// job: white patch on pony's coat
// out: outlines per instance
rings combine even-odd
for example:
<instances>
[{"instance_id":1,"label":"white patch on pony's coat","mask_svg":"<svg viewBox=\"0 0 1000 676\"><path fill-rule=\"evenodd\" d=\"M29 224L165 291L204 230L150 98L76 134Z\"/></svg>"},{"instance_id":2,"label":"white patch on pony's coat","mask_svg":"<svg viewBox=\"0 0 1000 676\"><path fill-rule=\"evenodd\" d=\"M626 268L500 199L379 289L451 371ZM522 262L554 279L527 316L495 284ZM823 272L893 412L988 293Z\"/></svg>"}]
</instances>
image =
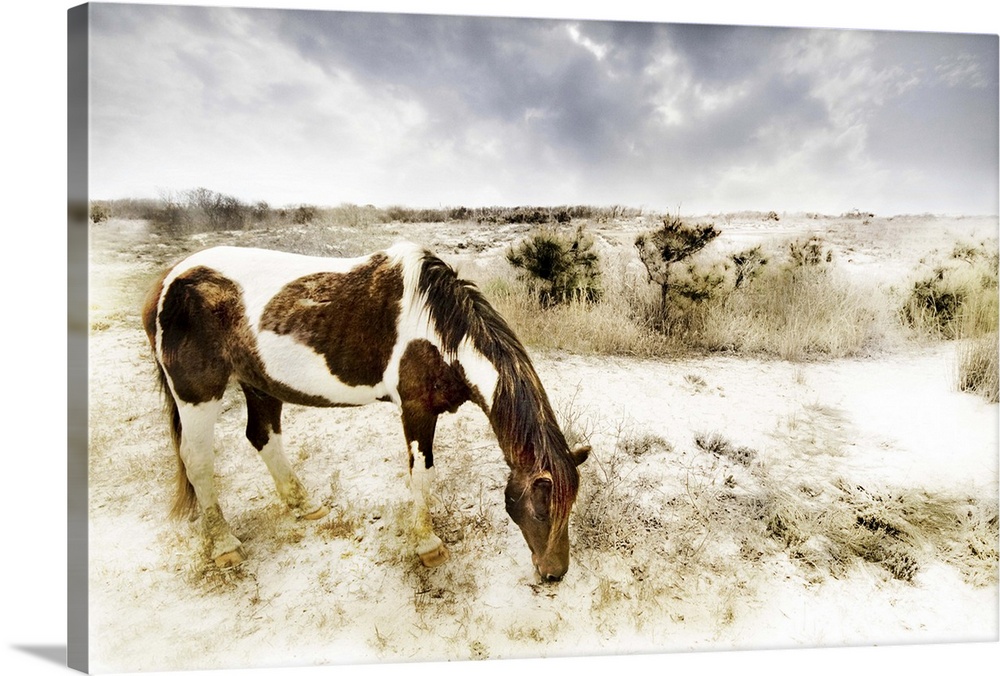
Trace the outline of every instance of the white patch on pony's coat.
<instances>
[{"instance_id":1,"label":"white patch on pony's coat","mask_svg":"<svg viewBox=\"0 0 1000 676\"><path fill-rule=\"evenodd\" d=\"M407 242L400 242L386 250L390 263L401 266L403 278L403 289L399 318L397 322L397 340L390 357L389 362L383 377L383 382L389 385L389 395L394 403L401 404L398 392L400 362L407 347L413 340L424 339L441 349L442 341L432 326L426 304L426 300L419 292L419 283L424 249L418 245Z\"/></svg>"},{"instance_id":2,"label":"white patch on pony's coat","mask_svg":"<svg viewBox=\"0 0 1000 676\"><path fill-rule=\"evenodd\" d=\"M499 375L494 365L480 352L474 347L469 339L465 338L460 344L458 350L458 360L465 372L466 379L471 386L476 388L485 401L488 408L492 408L493 400Z\"/></svg>"},{"instance_id":3,"label":"white patch on pony's coat","mask_svg":"<svg viewBox=\"0 0 1000 676\"><path fill-rule=\"evenodd\" d=\"M274 480L278 493L298 518L317 511L322 505L311 500L300 480L292 468L283 449L282 436L272 431L267 442L259 453Z\"/></svg>"},{"instance_id":4,"label":"white patch on pony's coat","mask_svg":"<svg viewBox=\"0 0 1000 676\"><path fill-rule=\"evenodd\" d=\"M268 331L262 331L257 336L258 350L269 377L299 392L321 397L333 403L353 405L361 405L373 402L387 394L389 390L381 383L375 386L352 386L346 384L330 372L325 357L288 335L283 335Z\"/></svg>"},{"instance_id":5,"label":"white patch on pony's coat","mask_svg":"<svg viewBox=\"0 0 1000 676\"><path fill-rule=\"evenodd\" d=\"M419 285L424 249L420 246L405 242L394 245L388 251L391 260L402 265L404 285L401 313L397 327L398 339L385 374L384 382L392 384L392 399L398 404L398 394L394 391L398 385L400 360L410 342L419 339L427 340L441 351L447 360L444 342L432 322L425 294L420 293ZM493 396L499 376L493 364L475 348L469 338L464 338L458 348L456 356L464 371L469 384L477 388L488 406L492 405Z\"/></svg>"},{"instance_id":6,"label":"white patch on pony's coat","mask_svg":"<svg viewBox=\"0 0 1000 676\"><path fill-rule=\"evenodd\" d=\"M267 442L259 452L260 456L274 479L280 493L284 494L288 492L282 488L292 487L294 474L283 450L282 436L271 431Z\"/></svg>"},{"instance_id":7,"label":"white patch on pony's coat","mask_svg":"<svg viewBox=\"0 0 1000 676\"><path fill-rule=\"evenodd\" d=\"M201 508L206 509L218 502L214 484L214 426L222 407L222 399L196 404L190 404L178 400L178 413L181 423L182 432L179 453L189 480L195 490Z\"/></svg>"},{"instance_id":8,"label":"white patch on pony's coat","mask_svg":"<svg viewBox=\"0 0 1000 676\"><path fill-rule=\"evenodd\" d=\"M426 503L430 494L430 490L433 485L436 475L436 471L434 467L426 468L426 457L419 447L419 443L415 440L410 443L410 448L413 458L413 465L411 469L410 484L415 501L419 498L421 502Z\"/></svg>"},{"instance_id":9,"label":"white patch on pony's coat","mask_svg":"<svg viewBox=\"0 0 1000 676\"><path fill-rule=\"evenodd\" d=\"M434 533L429 508L431 490L436 474L434 467L427 468L425 455L420 449L418 441L414 440L410 444L410 449L413 459L410 475L410 486L414 510L413 520L414 526L414 533L417 539L416 552L421 555L434 551L440 548L443 544L440 538Z\"/></svg>"}]
</instances>

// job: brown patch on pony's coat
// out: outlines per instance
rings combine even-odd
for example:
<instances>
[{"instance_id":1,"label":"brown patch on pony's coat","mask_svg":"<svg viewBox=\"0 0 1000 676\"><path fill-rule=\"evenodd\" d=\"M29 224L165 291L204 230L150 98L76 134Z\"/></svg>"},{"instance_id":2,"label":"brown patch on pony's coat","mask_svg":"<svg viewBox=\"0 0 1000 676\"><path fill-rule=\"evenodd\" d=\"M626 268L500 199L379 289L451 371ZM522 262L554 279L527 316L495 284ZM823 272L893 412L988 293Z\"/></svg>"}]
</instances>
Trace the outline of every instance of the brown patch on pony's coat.
<instances>
[{"instance_id":1,"label":"brown patch on pony's coat","mask_svg":"<svg viewBox=\"0 0 1000 676\"><path fill-rule=\"evenodd\" d=\"M174 392L181 401L196 404L222 398L233 369L229 356L229 337L244 315L240 292L235 283L207 267L198 266L177 277L163 292L164 296L158 318L161 335L161 361L173 385Z\"/></svg>"},{"instance_id":2,"label":"brown patch on pony's coat","mask_svg":"<svg viewBox=\"0 0 1000 676\"><path fill-rule=\"evenodd\" d=\"M245 396L247 411L246 437L257 451L261 451L271 438L271 434L281 434L281 415L283 404L280 400L265 393L245 383L240 383Z\"/></svg>"},{"instance_id":3,"label":"brown patch on pony's coat","mask_svg":"<svg viewBox=\"0 0 1000 676\"><path fill-rule=\"evenodd\" d=\"M374 386L381 382L397 338L397 323L401 308L403 281L401 267L389 264L385 254L377 254L364 264L346 273L315 273L295 280L284 287L268 302L261 317L259 329L290 336L325 357L329 371L348 386Z\"/></svg>"},{"instance_id":4,"label":"brown patch on pony's coat","mask_svg":"<svg viewBox=\"0 0 1000 676\"><path fill-rule=\"evenodd\" d=\"M451 365L447 364L438 349L427 340L420 339L409 342L401 358L400 365L398 391L401 401L413 403L422 407L426 411L436 415L446 412L454 413L460 406L471 398L471 391L465 380L461 367L457 362Z\"/></svg>"},{"instance_id":5,"label":"brown patch on pony's coat","mask_svg":"<svg viewBox=\"0 0 1000 676\"><path fill-rule=\"evenodd\" d=\"M450 365L446 363L437 347L425 339L418 339L410 342L405 349L400 361L399 380L397 389L401 402L403 426L408 448L410 468L413 468L414 458L410 443L416 441L423 456L425 468L433 467L433 439L438 415L445 412L453 413L465 402L470 400L472 393L460 365L456 362Z\"/></svg>"}]
</instances>

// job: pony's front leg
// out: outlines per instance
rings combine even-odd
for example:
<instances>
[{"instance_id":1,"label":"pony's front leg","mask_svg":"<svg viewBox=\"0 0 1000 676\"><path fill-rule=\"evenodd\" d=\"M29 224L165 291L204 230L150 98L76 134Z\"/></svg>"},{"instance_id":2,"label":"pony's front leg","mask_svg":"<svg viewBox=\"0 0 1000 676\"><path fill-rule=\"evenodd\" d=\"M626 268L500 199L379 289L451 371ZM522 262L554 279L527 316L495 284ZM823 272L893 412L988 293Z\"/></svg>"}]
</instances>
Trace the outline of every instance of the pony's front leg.
<instances>
[{"instance_id":1,"label":"pony's front leg","mask_svg":"<svg viewBox=\"0 0 1000 676\"><path fill-rule=\"evenodd\" d=\"M449 557L448 550L438 535L434 532L430 512L431 490L435 476L432 447L437 415L421 410L419 406L403 405L403 426L407 443L410 474L410 486L413 503L413 527L416 540L416 552L425 566L432 567L443 564Z\"/></svg>"},{"instance_id":2,"label":"pony's front leg","mask_svg":"<svg viewBox=\"0 0 1000 676\"><path fill-rule=\"evenodd\" d=\"M195 404L178 404L178 412L181 423L181 436L178 451L189 483L194 490L202 515L204 533L211 558L221 568L237 565L245 560L240 540L233 535L219 505L214 480L214 425L222 405L221 399Z\"/></svg>"}]
</instances>

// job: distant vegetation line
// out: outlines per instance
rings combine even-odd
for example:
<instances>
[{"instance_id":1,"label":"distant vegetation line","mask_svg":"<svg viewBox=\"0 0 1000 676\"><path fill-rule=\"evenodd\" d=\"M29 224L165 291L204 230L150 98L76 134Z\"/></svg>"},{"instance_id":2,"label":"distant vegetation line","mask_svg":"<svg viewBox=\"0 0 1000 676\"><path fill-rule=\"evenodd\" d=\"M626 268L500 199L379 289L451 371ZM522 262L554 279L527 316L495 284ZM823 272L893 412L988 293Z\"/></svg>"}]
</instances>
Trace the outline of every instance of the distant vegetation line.
<instances>
[{"instance_id":1,"label":"distant vegetation line","mask_svg":"<svg viewBox=\"0 0 1000 676\"><path fill-rule=\"evenodd\" d=\"M467 222L532 224L567 223L575 219L606 220L643 216L643 209L619 205L605 206L570 205L550 206L510 206L413 208L397 205L382 207L344 203L335 207L325 207L309 204L273 207L264 201L246 202L235 197L203 188L196 188L155 198L100 200L91 202L90 217L95 224L113 218L146 220L167 230L204 231L244 229L285 224L308 224L318 220L353 227L391 222L424 223Z\"/></svg>"}]
</instances>

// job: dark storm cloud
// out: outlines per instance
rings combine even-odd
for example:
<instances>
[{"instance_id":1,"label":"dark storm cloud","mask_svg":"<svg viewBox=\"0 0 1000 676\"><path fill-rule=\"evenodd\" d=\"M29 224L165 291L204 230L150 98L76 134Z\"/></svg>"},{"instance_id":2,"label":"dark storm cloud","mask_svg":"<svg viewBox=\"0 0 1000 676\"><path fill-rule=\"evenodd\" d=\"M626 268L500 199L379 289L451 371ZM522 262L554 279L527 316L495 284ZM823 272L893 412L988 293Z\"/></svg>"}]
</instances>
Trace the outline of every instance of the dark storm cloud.
<instances>
[{"instance_id":1,"label":"dark storm cloud","mask_svg":"<svg viewBox=\"0 0 1000 676\"><path fill-rule=\"evenodd\" d=\"M684 65L696 80L712 84L730 82L750 76L768 63L776 45L780 44L789 31L784 29L772 28L729 26L678 25L666 27L666 35L670 44L683 58Z\"/></svg>"},{"instance_id":2,"label":"dark storm cloud","mask_svg":"<svg viewBox=\"0 0 1000 676\"><path fill-rule=\"evenodd\" d=\"M296 44L304 58L332 72L348 71L371 86L401 89L423 102L446 128L463 118L492 119L512 123L521 122L529 110L546 109L563 119L568 128L588 137L601 127L598 112L612 104L611 98L601 94L605 84L594 67L592 55L572 45L563 22L512 19L323 13L282 14L282 33ZM569 132L561 135L568 140L574 136Z\"/></svg>"}]
</instances>

